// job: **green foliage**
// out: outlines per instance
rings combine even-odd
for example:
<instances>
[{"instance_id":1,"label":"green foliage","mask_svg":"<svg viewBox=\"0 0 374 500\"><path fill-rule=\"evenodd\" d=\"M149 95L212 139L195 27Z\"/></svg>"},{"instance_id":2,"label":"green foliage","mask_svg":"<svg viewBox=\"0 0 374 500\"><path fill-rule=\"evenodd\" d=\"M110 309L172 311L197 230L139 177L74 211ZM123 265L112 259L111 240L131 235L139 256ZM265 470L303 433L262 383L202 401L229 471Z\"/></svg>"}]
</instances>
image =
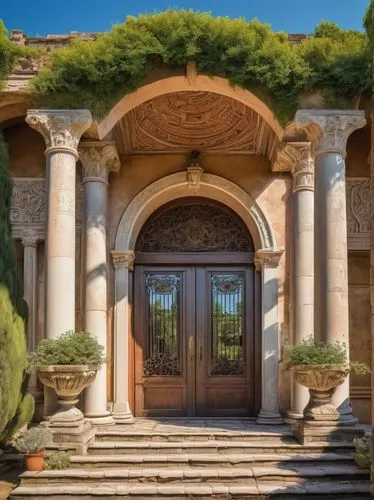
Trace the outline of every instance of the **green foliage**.
<instances>
[{"instance_id":1,"label":"green foliage","mask_svg":"<svg viewBox=\"0 0 374 500\"><path fill-rule=\"evenodd\" d=\"M1 243L0 258L0 443L5 443L10 440L16 431L31 420L34 410L34 401L31 395L27 394L28 379L26 375L27 351L24 321L20 315L26 311L25 303L22 298L22 287L17 273L14 243L11 233L10 214L12 190L12 185L9 177L7 151L1 136L0 139L0 239Z\"/></svg>"},{"instance_id":2,"label":"green foliage","mask_svg":"<svg viewBox=\"0 0 374 500\"><path fill-rule=\"evenodd\" d=\"M70 464L70 454L65 451L58 451L48 455L45 460L45 467L46 469L55 470L59 470L69 468Z\"/></svg>"},{"instance_id":3,"label":"green foliage","mask_svg":"<svg viewBox=\"0 0 374 500\"><path fill-rule=\"evenodd\" d=\"M96 118L102 118L120 98L142 85L151 68L163 65L182 69L191 59L196 62L200 73L227 78L232 83L255 92L270 103L281 121L292 118L298 106L298 96L301 90L315 91L325 89L331 97L351 98L366 89L368 84L368 55L366 34L341 30L335 25L323 22L316 30L314 36L299 44L292 44L284 33L274 33L269 26L254 20L250 22L220 17L214 18L210 14L181 10L169 10L159 14L128 17L125 23L114 26L110 32L90 41L74 40L70 46L53 52L49 66L42 70L30 83L30 89L41 105L69 108L89 108Z\"/></svg>"},{"instance_id":4,"label":"green foliage","mask_svg":"<svg viewBox=\"0 0 374 500\"><path fill-rule=\"evenodd\" d=\"M364 20L364 25L369 38L371 48L374 50L374 0L371 0L365 15Z\"/></svg>"},{"instance_id":5,"label":"green foliage","mask_svg":"<svg viewBox=\"0 0 374 500\"><path fill-rule=\"evenodd\" d=\"M344 107L344 99L351 106L350 101L356 96L370 89L371 78L370 71L370 54L367 37L364 33L348 30L341 30L335 23L321 22L319 26L315 29L314 36L303 41L298 48L298 52L307 65L309 73L305 79L305 90L310 92L321 91L327 100L333 105L339 103L339 107Z\"/></svg>"},{"instance_id":6,"label":"green foliage","mask_svg":"<svg viewBox=\"0 0 374 500\"><path fill-rule=\"evenodd\" d=\"M360 468L370 468L370 458L371 440L371 436L365 436L361 438L356 438L352 441L355 447L355 451L352 456L355 461Z\"/></svg>"},{"instance_id":7,"label":"green foliage","mask_svg":"<svg viewBox=\"0 0 374 500\"><path fill-rule=\"evenodd\" d=\"M46 428L40 427L34 427L27 430L13 443L14 448L21 453L26 454L32 454L37 453L44 450L52 441L52 435L50 431Z\"/></svg>"},{"instance_id":8,"label":"green foliage","mask_svg":"<svg viewBox=\"0 0 374 500\"><path fill-rule=\"evenodd\" d=\"M98 343L96 339L87 332L76 331L70 331L61 335L56 339L44 339L39 342L36 352L31 355L28 368L28 372L36 371L40 366L53 365L92 365L101 366L105 359L103 355L104 348Z\"/></svg>"},{"instance_id":9,"label":"green foliage","mask_svg":"<svg viewBox=\"0 0 374 500\"><path fill-rule=\"evenodd\" d=\"M337 341L331 343L315 341L310 337L297 342L293 346L288 346L286 351L288 360L287 361L287 366L290 367L298 365L343 365L347 364L346 345Z\"/></svg>"}]
</instances>

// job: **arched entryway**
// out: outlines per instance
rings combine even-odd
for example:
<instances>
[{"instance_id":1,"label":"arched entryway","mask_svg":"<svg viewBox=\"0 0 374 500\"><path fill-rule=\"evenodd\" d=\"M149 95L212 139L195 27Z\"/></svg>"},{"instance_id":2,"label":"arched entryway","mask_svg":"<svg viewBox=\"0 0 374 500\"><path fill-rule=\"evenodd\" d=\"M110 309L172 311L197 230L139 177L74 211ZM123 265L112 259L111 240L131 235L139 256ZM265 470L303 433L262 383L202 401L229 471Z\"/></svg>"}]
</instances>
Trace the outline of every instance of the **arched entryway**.
<instances>
[{"instance_id":1,"label":"arched entryway","mask_svg":"<svg viewBox=\"0 0 374 500\"><path fill-rule=\"evenodd\" d=\"M260 386L260 378L256 356L255 319L255 289L254 244L245 224L231 209L214 201L196 197L177 200L162 207L151 215L143 227L136 242L134 291L135 383L135 415L143 416L256 416L256 378Z\"/></svg>"}]
</instances>

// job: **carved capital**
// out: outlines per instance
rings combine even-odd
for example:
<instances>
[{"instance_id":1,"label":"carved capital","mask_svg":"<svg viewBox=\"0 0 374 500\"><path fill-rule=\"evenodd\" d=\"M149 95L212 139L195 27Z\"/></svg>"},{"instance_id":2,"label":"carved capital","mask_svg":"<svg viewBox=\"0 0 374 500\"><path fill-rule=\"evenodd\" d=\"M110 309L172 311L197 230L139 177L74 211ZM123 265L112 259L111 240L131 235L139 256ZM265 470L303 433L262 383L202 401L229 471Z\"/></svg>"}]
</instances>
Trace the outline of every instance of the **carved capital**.
<instances>
[{"instance_id":1,"label":"carved capital","mask_svg":"<svg viewBox=\"0 0 374 500\"><path fill-rule=\"evenodd\" d=\"M346 146L348 138L352 132L365 126L366 122L364 111L358 110L316 110L301 110L297 111L295 121L297 127L305 130L309 137L313 142L313 152L315 157L322 153L332 152L340 154L345 157L346 155Z\"/></svg>"},{"instance_id":2,"label":"carved capital","mask_svg":"<svg viewBox=\"0 0 374 500\"><path fill-rule=\"evenodd\" d=\"M90 125L92 120L90 111L86 110L28 110L26 119L26 123L32 128L39 132L44 138L46 145L46 154L53 151L65 151L77 157L77 150L78 144L83 133L87 130Z\"/></svg>"},{"instance_id":3,"label":"carved capital","mask_svg":"<svg viewBox=\"0 0 374 500\"><path fill-rule=\"evenodd\" d=\"M111 250L113 264L115 268L119 268L124 267L130 269L128 270L133 270L134 261L135 259L135 255L134 251L128 250Z\"/></svg>"},{"instance_id":4,"label":"carved capital","mask_svg":"<svg viewBox=\"0 0 374 500\"><path fill-rule=\"evenodd\" d=\"M261 271L264 268L278 268L280 260L284 252L284 248L278 248L276 249L261 249L256 252L255 259L255 266L257 271Z\"/></svg>"},{"instance_id":5,"label":"carved capital","mask_svg":"<svg viewBox=\"0 0 374 500\"><path fill-rule=\"evenodd\" d=\"M94 180L98 181L107 182L109 172L114 171L118 172L120 168L120 161L114 142L110 141L83 141L79 147L79 157L83 166L83 182Z\"/></svg>"},{"instance_id":6,"label":"carved capital","mask_svg":"<svg viewBox=\"0 0 374 500\"><path fill-rule=\"evenodd\" d=\"M22 245L25 247L37 247L37 243L40 238L40 236L35 232L31 230L25 230L22 235Z\"/></svg>"},{"instance_id":7,"label":"carved capital","mask_svg":"<svg viewBox=\"0 0 374 500\"><path fill-rule=\"evenodd\" d=\"M311 146L310 142L283 142L279 146L274 164L273 165L273 171L283 171L292 172L293 176L293 188L294 192L300 190L314 190L314 162L311 153Z\"/></svg>"}]
</instances>

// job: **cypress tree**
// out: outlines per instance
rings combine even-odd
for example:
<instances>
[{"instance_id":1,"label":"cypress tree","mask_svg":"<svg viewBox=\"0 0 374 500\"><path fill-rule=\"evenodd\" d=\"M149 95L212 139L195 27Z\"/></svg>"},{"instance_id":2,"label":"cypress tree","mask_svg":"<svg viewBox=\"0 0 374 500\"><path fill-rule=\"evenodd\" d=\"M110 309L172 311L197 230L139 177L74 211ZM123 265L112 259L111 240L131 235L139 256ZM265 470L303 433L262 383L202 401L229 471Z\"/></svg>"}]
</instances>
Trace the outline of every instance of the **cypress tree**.
<instances>
[{"instance_id":1,"label":"cypress tree","mask_svg":"<svg viewBox=\"0 0 374 500\"><path fill-rule=\"evenodd\" d=\"M6 443L18 429L30 421L34 411L34 400L31 394L27 393L28 377L26 373L27 359L27 349L25 327L27 307L23 299L22 287L17 270L16 261L15 245L12 237L10 217L12 196L12 184L9 176L7 148L2 137L0 136L0 275L0 443Z\"/></svg>"}]
</instances>

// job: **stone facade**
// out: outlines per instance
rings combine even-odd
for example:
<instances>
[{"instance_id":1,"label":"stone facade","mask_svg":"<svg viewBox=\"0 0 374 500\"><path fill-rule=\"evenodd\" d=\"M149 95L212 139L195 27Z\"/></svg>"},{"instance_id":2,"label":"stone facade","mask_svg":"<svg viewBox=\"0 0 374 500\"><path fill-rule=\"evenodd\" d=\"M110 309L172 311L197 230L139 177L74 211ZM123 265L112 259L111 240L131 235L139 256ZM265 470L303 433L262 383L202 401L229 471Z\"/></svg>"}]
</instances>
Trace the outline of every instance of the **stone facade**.
<instances>
[{"instance_id":1,"label":"stone facade","mask_svg":"<svg viewBox=\"0 0 374 500\"><path fill-rule=\"evenodd\" d=\"M306 391L292 380L283 363L285 345L311 334L327 340L340 339L350 344L350 358L371 363L370 253L371 247L369 133L362 113L357 111L321 110L298 111L295 124L301 129L300 136L289 137L276 120L271 110L249 92L231 88L227 82L198 75L191 79L175 74L150 79L151 83L119 102L105 120L92 126L89 110L32 110L15 121L4 120L1 124L5 138L9 145L10 171L14 181L12 221L15 240L20 241L19 256L24 270L25 294L31 313L27 336L31 350L42 337L53 338L67 329L86 328L98 337L106 348L110 361L87 391L84 406L86 416L95 423L127 422L134 412L134 389L131 374L136 363L133 357L133 306L136 299L133 276L136 269L136 237L149 216L166 203L190 197L200 197L227 205L239 215L253 237L259 286L256 301L259 319L256 325L262 344L257 353L262 370L257 389L260 395L258 413L260 423L281 423L287 412L289 418L298 418L307 401ZM352 376L350 394L354 413L363 422L370 422L370 376L358 379ZM335 402L338 408L344 403L346 419L350 416L349 387L343 384ZM192 150L199 150L199 159L191 166Z\"/></svg>"}]
</instances>

